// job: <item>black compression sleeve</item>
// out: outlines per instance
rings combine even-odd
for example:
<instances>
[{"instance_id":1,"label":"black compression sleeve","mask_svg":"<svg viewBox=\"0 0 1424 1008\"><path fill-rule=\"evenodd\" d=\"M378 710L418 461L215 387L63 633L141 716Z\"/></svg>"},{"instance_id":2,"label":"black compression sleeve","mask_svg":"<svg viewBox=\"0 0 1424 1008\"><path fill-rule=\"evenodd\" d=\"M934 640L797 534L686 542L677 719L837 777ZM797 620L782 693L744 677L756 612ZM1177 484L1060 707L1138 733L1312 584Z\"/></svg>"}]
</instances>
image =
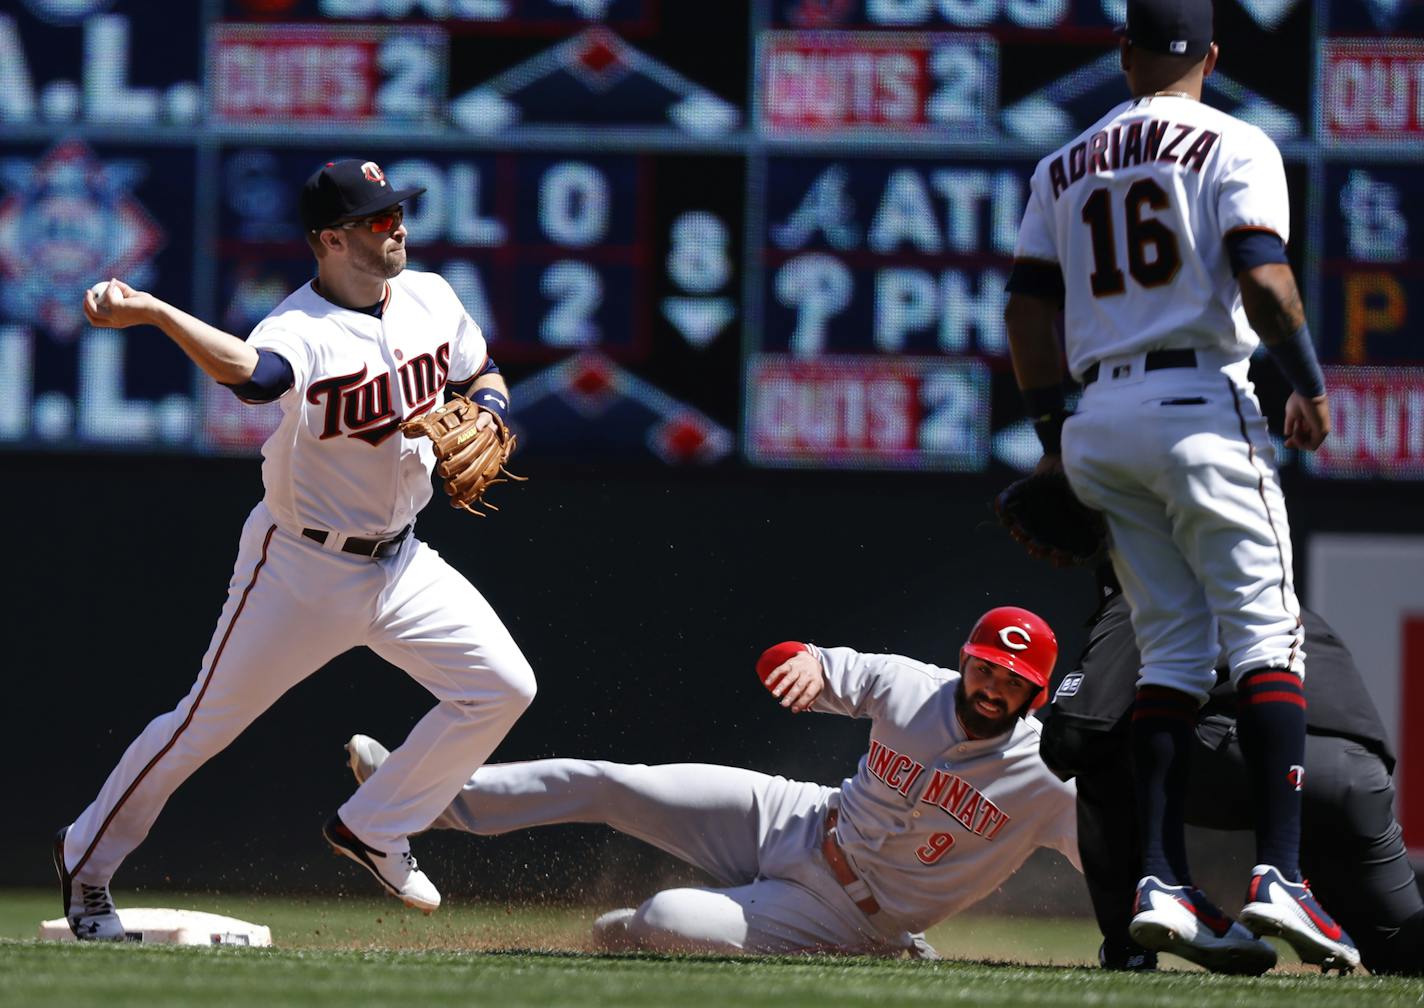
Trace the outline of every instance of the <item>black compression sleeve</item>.
<instances>
[{"instance_id":1,"label":"black compression sleeve","mask_svg":"<svg viewBox=\"0 0 1424 1008\"><path fill-rule=\"evenodd\" d=\"M1038 260L1020 259L1015 260L1006 287L1008 292L1035 296L1061 303L1065 296L1065 285L1060 264Z\"/></svg>"},{"instance_id":2,"label":"black compression sleeve","mask_svg":"<svg viewBox=\"0 0 1424 1008\"><path fill-rule=\"evenodd\" d=\"M1300 328L1283 340L1274 344L1266 344L1266 349L1295 391L1304 396L1313 398L1325 394L1324 375L1318 362L1312 339L1307 326L1303 323Z\"/></svg>"},{"instance_id":3,"label":"black compression sleeve","mask_svg":"<svg viewBox=\"0 0 1424 1008\"><path fill-rule=\"evenodd\" d=\"M1289 262L1284 244L1279 235L1269 231L1253 229L1244 229L1230 232L1224 240L1233 276L1253 267L1266 264L1285 264Z\"/></svg>"},{"instance_id":4,"label":"black compression sleeve","mask_svg":"<svg viewBox=\"0 0 1424 1008\"><path fill-rule=\"evenodd\" d=\"M294 385L294 371L284 356L267 349L258 349L258 360L251 378L246 382L239 385L226 385L243 401L254 404L270 402L279 398Z\"/></svg>"}]
</instances>

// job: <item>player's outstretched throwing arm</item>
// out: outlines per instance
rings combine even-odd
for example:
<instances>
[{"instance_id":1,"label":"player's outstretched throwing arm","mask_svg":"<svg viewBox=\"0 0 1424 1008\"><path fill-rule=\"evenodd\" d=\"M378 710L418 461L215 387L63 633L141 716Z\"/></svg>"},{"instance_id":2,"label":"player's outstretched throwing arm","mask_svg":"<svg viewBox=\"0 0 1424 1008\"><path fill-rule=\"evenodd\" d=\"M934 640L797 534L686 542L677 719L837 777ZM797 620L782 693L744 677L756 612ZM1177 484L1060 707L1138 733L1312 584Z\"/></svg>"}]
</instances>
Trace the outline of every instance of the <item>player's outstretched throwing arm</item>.
<instances>
[{"instance_id":1,"label":"player's outstretched throwing arm","mask_svg":"<svg viewBox=\"0 0 1424 1008\"><path fill-rule=\"evenodd\" d=\"M241 339L216 328L144 291L138 290L121 280L115 279L97 284L84 295L83 310L90 324L102 328L122 329L138 325L153 325L163 331L202 370L216 381L225 385L240 386L252 380L259 364L259 352Z\"/></svg>"}]
</instances>

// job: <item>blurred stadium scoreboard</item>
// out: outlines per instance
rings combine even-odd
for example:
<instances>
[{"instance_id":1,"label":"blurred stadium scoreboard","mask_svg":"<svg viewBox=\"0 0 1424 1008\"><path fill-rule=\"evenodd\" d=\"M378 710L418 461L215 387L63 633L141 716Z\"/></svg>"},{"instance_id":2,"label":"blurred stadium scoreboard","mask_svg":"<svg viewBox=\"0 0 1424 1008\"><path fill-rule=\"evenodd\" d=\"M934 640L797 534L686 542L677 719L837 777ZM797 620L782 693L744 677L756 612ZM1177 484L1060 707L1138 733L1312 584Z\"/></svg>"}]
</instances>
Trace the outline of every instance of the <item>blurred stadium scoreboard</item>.
<instances>
[{"instance_id":1,"label":"blurred stadium scoreboard","mask_svg":"<svg viewBox=\"0 0 1424 1008\"><path fill-rule=\"evenodd\" d=\"M157 332L90 330L77 307L87 285L116 274L241 335L313 271L294 213L299 183L325 159L375 158L398 183L428 188L407 212L413 263L450 279L512 382L526 452L551 458L971 471L1032 464L1037 446L1019 415L1002 320L1004 287L1033 164L1125 97L1114 48L1123 0L216 0L180 5L117 0L21 0L0 13L0 442L14 449L93 449L252 454L275 421L274 407L248 408L204 378ZM1403 1L1218 0L1221 63L1206 100L1267 129L1285 154L1295 226L1290 246L1335 395L1336 432L1305 470L1316 477L1424 478L1424 363L1412 301L1424 296L1424 7ZM1281 391L1269 367L1257 369L1267 398Z\"/></svg>"}]
</instances>

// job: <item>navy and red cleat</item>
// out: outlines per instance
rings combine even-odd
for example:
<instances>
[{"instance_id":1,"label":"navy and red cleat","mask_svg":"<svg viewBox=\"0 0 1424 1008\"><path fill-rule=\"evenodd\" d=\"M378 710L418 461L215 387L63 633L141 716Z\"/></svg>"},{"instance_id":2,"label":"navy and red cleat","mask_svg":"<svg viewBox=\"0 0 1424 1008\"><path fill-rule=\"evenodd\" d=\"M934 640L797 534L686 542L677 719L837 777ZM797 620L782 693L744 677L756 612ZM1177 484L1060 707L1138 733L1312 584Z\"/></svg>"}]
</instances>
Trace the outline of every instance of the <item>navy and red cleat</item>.
<instances>
[{"instance_id":1,"label":"navy and red cleat","mask_svg":"<svg viewBox=\"0 0 1424 1008\"><path fill-rule=\"evenodd\" d=\"M1167 885L1155 876L1148 876L1139 881L1129 933L1137 944L1148 950L1171 953L1218 973L1258 975L1274 967L1277 960L1275 949L1215 907L1196 887Z\"/></svg>"},{"instance_id":2,"label":"navy and red cleat","mask_svg":"<svg viewBox=\"0 0 1424 1008\"><path fill-rule=\"evenodd\" d=\"M1131 972L1152 972L1158 970L1157 953L1141 947L1127 938L1116 939L1104 939L1099 948L1098 957L1100 967L1105 970Z\"/></svg>"},{"instance_id":3,"label":"navy and red cleat","mask_svg":"<svg viewBox=\"0 0 1424 1008\"><path fill-rule=\"evenodd\" d=\"M1241 920L1254 934L1279 936L1292 946L1303 962L1320 966L1323 973L1335 969L1347 974L1361 963L1360 953L1348 935L1315 900L1307 882L1288 882L1274 866L1258 865L1253 868L1245 906L1241 913Z\"/></svg>"}]
</instances>

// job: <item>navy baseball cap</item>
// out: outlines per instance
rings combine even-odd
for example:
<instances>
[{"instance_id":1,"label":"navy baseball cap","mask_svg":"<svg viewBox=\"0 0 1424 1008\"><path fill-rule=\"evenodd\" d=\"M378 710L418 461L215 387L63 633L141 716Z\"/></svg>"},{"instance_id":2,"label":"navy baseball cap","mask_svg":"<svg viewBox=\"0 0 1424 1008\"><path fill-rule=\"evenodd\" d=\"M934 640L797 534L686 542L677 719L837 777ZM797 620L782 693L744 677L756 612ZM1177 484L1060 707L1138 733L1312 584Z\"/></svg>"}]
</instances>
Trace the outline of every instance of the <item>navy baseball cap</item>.
<instances>
[{"instance_id":1,"label":"navy baseball cap","mask_svg":"<svg viewBox=\"0 0 1424 1008\"><path fill-rule=\"evenodd\" d=\"M1160 54L1198 58L1207 55L1213 39L1213 0L1128 0L1126 25L1122 32L1134 47Z\"/></svg>"},{"instance_id":2,"label":"navy baseball cap","mask_svg":"<svg viewBox=\"0 0 1424 1008\"><path fill-rule=\"evenodd\" d=\"M425 192L425 187L396 189L376 162L349 159L329 162L312 174L305 184L300 195L299 207L302 224L308 231L317 231L345 221L371 215Z\"/></svg>"}]
</instances>

